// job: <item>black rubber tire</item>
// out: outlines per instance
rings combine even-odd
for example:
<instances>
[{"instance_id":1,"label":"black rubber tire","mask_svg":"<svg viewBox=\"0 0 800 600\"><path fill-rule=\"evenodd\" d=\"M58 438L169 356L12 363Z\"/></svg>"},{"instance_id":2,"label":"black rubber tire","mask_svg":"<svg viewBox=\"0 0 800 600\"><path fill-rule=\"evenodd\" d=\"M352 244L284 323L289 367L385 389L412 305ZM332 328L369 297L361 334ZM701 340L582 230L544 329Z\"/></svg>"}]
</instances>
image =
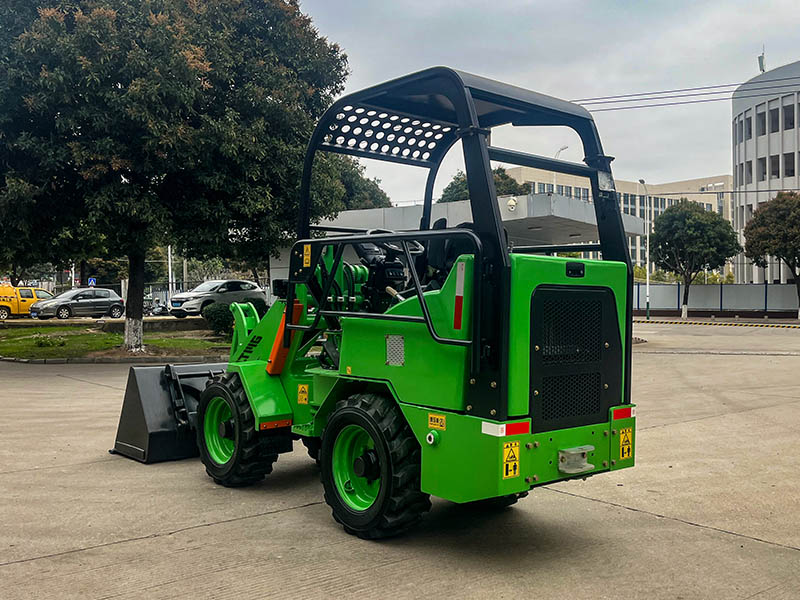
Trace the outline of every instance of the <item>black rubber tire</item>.
<instances>
[{"instance_id":1,"label":"black rubber tire","mask_svg":"<svg viewBox=\"0 0 800 600\"><path fill-rule=\"evenodd\" d=\"M111 307L109 311L109 315L110 317L115 319L123 317L124 311L121 306L116 305Z\"/></svg>"},{"instance_id":2,"label":"black rubber tire","mask_svg":"<svg viewBox=\"0 0 800 600\"><path fill-rule=\"evenodd\" d=\"M11 313L10 309L4 306L0 306L0 320L4 320L8 319L11 315Z\"/></svg>"},{"instance_id":3,"label":"black rubber tire","mask_svg":"<svg viewBox=\"0 0 800 600\"><path fill-rule=\"evenodd\" d=\"M37 320L47 320L53 318L50 316L39 316L38 315Z\"/></svg>"},{"instance_id":4,"label":"black rubber tire","mask_svg":"<svg viewBox=\"0 0 800 600\"><path fill-rule=\"evenodd\" d=\"M70 318L72 315L71 309L66 306L62 306L56 309L56 314L57 318L64 320Z\"/></svg>"},{"instance_id":5,"label":"black rubber tire","mask_svg":"<svg viewBox=\"0 0 800 600\"><path fill-rule=\"evenodd\" d=\"M187 316L186 313L176 313L172 315L179 319L184 318Z\"/></svg>"},{"instance_id":6,"label":"black rubber tire","mask_svg":"<svg viewBox=\"0 0 800 600\"><path fill-rule=\"evenodd\" d=\"M207 473L216 483L228 487L241 487L251 485L260 481L272 471L274 463L278 457L271 440L267 435L259 433L256 429L254 416L240 379L238 373L225 373L222 377L216 378L200 395L196 418L197 445ZM209 456L203 432L205 412L209 402L213 397L221 397L230 407L234 424L234 449L232 457L225 464L220 465Z\"/></svg>"},{"instance_id":7,"label":"black rubber tire","mask_svg":"<svg viewBox=\"0 0 800 600\"><path fill-rule=\"evenodd\" d=\"M416 524L431 507L429 496L420 490L421 461L421 449L397 404L386 396L375 394L357 394L337 403L323 433L320 453L321 473L325 500L332 510L333 518L342 525L346 532L364 539L378 539L398 535ZM337 436L344 427L351 424L357 424L367 431L374 441L380 467L380 491L373 505L364 511L354 511L341 499L333 478L332 453Z\"/></svg>"}]
</instances>

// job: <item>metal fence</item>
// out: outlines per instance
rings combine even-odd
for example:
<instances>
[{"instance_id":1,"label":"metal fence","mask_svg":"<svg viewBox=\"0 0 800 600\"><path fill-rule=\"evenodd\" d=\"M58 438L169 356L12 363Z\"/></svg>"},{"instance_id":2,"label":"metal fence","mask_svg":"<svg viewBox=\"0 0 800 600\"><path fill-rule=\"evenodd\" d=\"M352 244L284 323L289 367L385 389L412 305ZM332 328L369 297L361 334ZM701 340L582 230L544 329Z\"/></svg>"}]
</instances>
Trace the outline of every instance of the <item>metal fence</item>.
<instances>
[{"instance_id":1,"label":"metal fence","mask_svg":"<svg viewBox=\"0 0 800 600\"><path fill-rule=\"evenodd\" d=\"M749 311L798 311L798 299L795 284L765 284L713 284L707 285L695 284L690 287L688 305L690 310ZM652 310L680 310L683 298L684 288L683 284L650 283L650 306ZM646 288L645 283L636 282L634 289L634 309L643 311L646 307Z\"/></svg>"}]
</instances>

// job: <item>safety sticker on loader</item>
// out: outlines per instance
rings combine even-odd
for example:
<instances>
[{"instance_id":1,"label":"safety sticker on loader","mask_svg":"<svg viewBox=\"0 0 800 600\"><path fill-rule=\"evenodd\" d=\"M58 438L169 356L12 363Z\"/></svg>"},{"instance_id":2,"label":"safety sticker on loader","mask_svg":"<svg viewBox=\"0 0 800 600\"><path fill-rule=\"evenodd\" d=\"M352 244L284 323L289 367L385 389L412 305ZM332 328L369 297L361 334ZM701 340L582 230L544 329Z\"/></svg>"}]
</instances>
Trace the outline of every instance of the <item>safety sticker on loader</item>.
<instances>
[{"instance_id":1,"label":"safety sticker on loader","mask_svg":"<svg viewBox=\"0 0 800 600\"><path fill-rule=\"evenodd\" d=\"M298 384L297 403L300 404L308 404L309 386L308 384Z\"/></svg>"},{"instance_id":2,"label":"safety sticker on loader","mask_svg":"<svg viewBox=\"0 0 800 600\"><path fill-rule=\"evenodd\" d=\"M625 459L631 458L632 454L632 428L626 428L620 429L620 460Z\"/></svg>"},{"instance_id":3,"label":"safety sticker on loader","mask_svg":"<svg viewBox=\"0 0 800 600\"><path fill-rule=\"evenodd\" d=\"M503 479L514 478L520 476L519 457L519 441L509 442L504 443L503 450L502 475Z\"/></svg>"},{"instance_id":4,"label":"safety sticker on loader","mask_svg":"<svg viewBox=\"0 0 800 600\"><path fill-rule=\"evenodd\" d=\"M304 244L303 251L303 267L311 267L311 244Z\"/></svg>"},{"instance_id":5,"label":"safety sticker on loader","mask_svg":"<svg viewBox=\"0 0 800 600\"><path fill-rule=\"evenodd\" d=\"M432 413L428 413L428 428L431 429L446 430L446 415Z\"/></svg>"}]
</instances>

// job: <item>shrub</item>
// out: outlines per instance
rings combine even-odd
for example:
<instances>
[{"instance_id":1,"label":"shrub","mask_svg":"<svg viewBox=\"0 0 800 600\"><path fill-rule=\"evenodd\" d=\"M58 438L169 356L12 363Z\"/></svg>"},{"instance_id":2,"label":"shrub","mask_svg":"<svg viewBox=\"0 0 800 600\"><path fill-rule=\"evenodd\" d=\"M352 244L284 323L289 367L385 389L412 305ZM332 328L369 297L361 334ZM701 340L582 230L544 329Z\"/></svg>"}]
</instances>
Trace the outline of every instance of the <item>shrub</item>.
<instances>
[{"instance_id":1,"label":"shrub","mask_svg":"<svg viewBox=\"0 0 800 600\"><path fill-rule=\"evenodd\" d=\"M233 330L233 317L228 304L219 303L215 303L206 307L202 312L202 316L208 323L211 330L216 334L231 337Z\"/></svg>"},{"instance_id":2,"label":"shrub","mask_svg":"<svg viewBox=\"0 0 800 600\"><path fill-rule=\"evenodd\" d=\"M50 336L39 334L34 335L34 342L37 347L56 347L65 346L67 341L65 337L61 336Z\"/></svg>"},{"instance_id":3,"label":"shrub","mask_svg":"<svg viewBox=\"0 0 800 600\"><path fill-rule=\"evenodd\" d=\"M202 311L202 315L208 323L211 330L218 335L223 335L228 337L232 336L234 322L233 315L228 304L215 303L208 306ZM260 318L263 318L268 309L267 303L261 299L257 299L250 302L254 307Z\"/></svg>"}]
</instances>

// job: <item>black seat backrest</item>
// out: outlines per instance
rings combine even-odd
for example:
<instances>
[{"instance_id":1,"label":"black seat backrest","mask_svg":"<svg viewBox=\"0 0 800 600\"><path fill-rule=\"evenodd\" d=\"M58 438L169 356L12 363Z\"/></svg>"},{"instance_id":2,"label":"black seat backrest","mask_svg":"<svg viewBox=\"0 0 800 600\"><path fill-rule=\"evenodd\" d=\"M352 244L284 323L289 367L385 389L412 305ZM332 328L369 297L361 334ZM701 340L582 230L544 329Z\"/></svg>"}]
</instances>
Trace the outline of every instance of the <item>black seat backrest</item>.
<instances>
[{"instance_id":1,"label":"black seat backrest","mask_svg":"<svg viewBox=\"0 0 800 600\"><path fill-rule=\"evenodd\" d=\"M445 269L449 271L460 255L465 254L474 254L474 245L468 239L461 237L446 240L447 241L445 253ZM456 228L463 229L474 230L474 224L470 222L466 222L458 224Z\"/></svg>"},{"instance_id":2,"label":"black seat backrest","mask_svg":"<svg viewBox=\"0 0 800 600\"><path fill-rule=\"evenodd\" d=\"M427 255L427 259L428 265L438 270L444 269L446 264L446 250L447 240L442 238L430 240ZM432 230L441 230L447 228L447 222L446 218L440 218L433 223Z\"/></svg>"}]
</instances>

